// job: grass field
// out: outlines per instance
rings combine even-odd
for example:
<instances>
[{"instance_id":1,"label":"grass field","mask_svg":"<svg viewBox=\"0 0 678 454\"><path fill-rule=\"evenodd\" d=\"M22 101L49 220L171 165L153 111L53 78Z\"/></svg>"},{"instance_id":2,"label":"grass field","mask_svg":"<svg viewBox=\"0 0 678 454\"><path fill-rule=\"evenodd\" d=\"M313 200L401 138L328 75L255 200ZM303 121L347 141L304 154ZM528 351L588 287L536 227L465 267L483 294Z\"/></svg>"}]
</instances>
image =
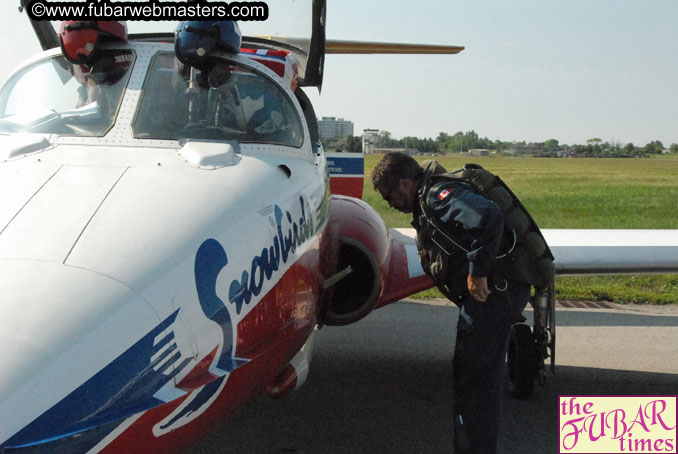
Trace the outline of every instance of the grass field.
<instances>
[{"instance_id":1,"label":"grass field","mask_svg":"<svg viewBox=\"0 0 678 454\"><path fill-rule=\"evenodd\" d=\"M512 189L528 209L541 228L618 228L641 229L678 229L678 159L661 157L646 159L576 159L487 157L483 158L437 157L438 161L449 171L458 169L468 162L474 162L499 175ZM651 276L601 276L558 278L556 282L557 298L571 300L601 300L627 303L678 304L678 275L655 275ZM410 227L411 216L390 209L371 185L371 172L380 157L368 154L365 159L365 185L363 198L377 210L389 227ZM434 290L419 296L439 296ZM431 158L419 157L419 161Z\"/></svg>"}]
</instances>

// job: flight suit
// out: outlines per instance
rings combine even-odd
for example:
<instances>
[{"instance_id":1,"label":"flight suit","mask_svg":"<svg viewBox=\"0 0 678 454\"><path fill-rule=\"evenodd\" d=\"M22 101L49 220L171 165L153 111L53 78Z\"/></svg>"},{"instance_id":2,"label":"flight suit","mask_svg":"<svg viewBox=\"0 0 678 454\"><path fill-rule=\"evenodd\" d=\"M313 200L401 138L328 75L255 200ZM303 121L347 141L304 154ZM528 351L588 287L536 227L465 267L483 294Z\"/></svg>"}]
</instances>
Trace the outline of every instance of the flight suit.
<instances>
[{"instance_id":1,"label":"flight suit","mask_svg":"<svg viewBox=\"0 0 678 454\"><path fill-rule=\"evenodd\" d=\"M511 324L524 320L521 314L529 298L530 284L507 281L502 276L496 258L506 244L502 212L495 203L476 193L468 185L461 182L447 182L431 185L426 173L419 186L419 203L415 210L413 225L417 231L417 239L423 266L439 287L443 284L446 296L460 306L453 365L455 452L480 454L496 452L502 397L504 384L506 351ZM466 280L468 274L487 278L491 292L486 302L475 301L468 291ZM440 254L440 242L430 227L435 224L460 247L447 243L442 246L449 254Z\"/></svg>"}]
</instances>

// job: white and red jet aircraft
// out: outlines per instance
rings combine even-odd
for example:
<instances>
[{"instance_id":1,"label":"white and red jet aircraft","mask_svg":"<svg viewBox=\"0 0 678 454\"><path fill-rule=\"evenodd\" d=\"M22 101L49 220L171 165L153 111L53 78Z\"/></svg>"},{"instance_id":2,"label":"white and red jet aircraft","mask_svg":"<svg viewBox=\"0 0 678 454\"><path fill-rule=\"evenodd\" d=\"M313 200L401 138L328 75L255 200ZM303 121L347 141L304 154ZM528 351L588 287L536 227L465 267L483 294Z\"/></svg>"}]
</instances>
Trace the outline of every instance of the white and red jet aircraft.
<instances>
[{"instance_id":1,"label":"white and red jet aircraft","mask_svg":"<svg viewBox=\"0 0 678 454\"><path fill-rule=\"evenodd\" d=\"M215 52L221 73L213 71L217 84L177 60L171 35L102 44L100 55L110 57L104 75L65 60L59 47L45 51L11 74L0 94L0 452L63 453L175 453L263 391L277 397L302 384L307 374L315 326L351 324L375 309L432 285L420 268L411 232L389 232L376 212L360 200L362 167L327 157L318 140L315 112L300 86L320 86L324 51L353 52L357 43L324 43L324 1L313 1L313 33L307 47L274 39L244 38L241 53ZM623 264L628 270L676 271L676 240L652 235L660 247L646 259L628 260L626 236L602 251L598 243L573 250L571 240L551 244L559 272L611 272ZM608 250L623 254L587 270L595 258L609 258ZM44 47L50 48L49 29L41 28ZM88 79L113 75L91 87ZM339 175L330 182L330 166Z\"/></svg>"}]
</instances>

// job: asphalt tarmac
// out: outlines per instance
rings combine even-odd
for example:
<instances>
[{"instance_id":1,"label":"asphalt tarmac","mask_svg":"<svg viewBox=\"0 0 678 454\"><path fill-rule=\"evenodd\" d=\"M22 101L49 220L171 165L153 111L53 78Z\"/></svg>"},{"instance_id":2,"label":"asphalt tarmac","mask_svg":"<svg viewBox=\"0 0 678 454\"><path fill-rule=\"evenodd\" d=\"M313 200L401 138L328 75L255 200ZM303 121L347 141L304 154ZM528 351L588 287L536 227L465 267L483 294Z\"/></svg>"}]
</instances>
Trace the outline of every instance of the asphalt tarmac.
<instances>
[{"instance_id":1,"label":"asphalt tarmac","mask_svg":"<svg viewBox=\"0 0 678 454\"><path fill-rule=\"evenodd\" d=\"M263 395L190 450L189 454L222 453L255 454L450 453L452 444L452 359L457 310L454 306L400 302L376 311L360 322L346 327L326 327L317 332L315 354L308 380L300 390L276 401ZM678 310L635 311L558 309L556 375L547 374L547 383L526 400L517 400L507 395L504 401L500 453L558 453L558 395L678 395Z\"/></svg>"}]
</instances>

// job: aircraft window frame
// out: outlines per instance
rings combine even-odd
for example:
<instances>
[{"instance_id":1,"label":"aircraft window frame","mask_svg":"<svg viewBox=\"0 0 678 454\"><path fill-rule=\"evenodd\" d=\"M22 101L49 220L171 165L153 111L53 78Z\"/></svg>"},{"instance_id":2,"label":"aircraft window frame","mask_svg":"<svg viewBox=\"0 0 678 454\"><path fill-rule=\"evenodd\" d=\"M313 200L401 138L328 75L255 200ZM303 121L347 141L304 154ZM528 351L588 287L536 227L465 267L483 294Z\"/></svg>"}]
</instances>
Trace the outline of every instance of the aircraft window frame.
<instances>
[{"instance_id":1,"label":"aircraft window frame","mask_svg":"<svg viewBox=\"0 0 678 454\"><path fill-rule=\"evenodd\" d=\"M85 66L73 64L67 61L61 53L50 55L36 60L14 72L0 90L0 134L23 133L56 134L60 136L89 138L104 137L114 128L118 120L127 88L137 59L136 50L128 48L108 48L102 51L102 57L125 55L121 60L111 60L114 69L121 74L112 84L100 83L101 77L92 77ZM68 96L53 102L48 102L49 107L65 103L72 105L64 110L50 109L41 105L35 112L42 109L43 117L30 118L34 113L26 109L16 108L8 114L5 113L12 108L12 99L18 96L23 100L19 104L31 106L21 95L29 91L18 84L22 83L30 83L31 72L35 71L39 75L50 62L54 67L54 79L45 82L51 83L61 78L61 86L72 85L75 90L63 92ZM101 99L112 100L107 113L103 113L99 106ZM88 101L90 96L102 97L101 87L109 87L103 92L107 97L94 101ZM29 122L24 124L9 121L12 117ZM46 96L39 96L34 98L43 101ZM67 80L63 79L63 75L69 75ZM22 91L15 91L18 85Z\"/></svg>"},{"instance_id":2,"label":"aircraft window frame","mask_svg":"<svg viewBox=\"0 0 678 454\"><path fill-rule=\"evenodd\" d=\"M272 100L274 105L282 111L282 124L280 130L276 130L272 133L267 133L263 123L254 128L248 124L246 130L243 126L237 130L224 125L212 126L211 121L217 122L219 117L218 110L210 110L214 103L213 98L222 87L208 89L204 80L197 91L208 100L200 103L200 115L204 115L198 123L189 121L188 97L185 93L189 83L188 68L183 68L172 51L163 50L155 53L150 59L131 126L133 137L140 140L166 140L177 141L186 139L199 140L232 140L244 144L283 146L298 149L302 148L306 141L304 123L293 99L280 85L276 80L257 69L236 60L222 59L231 67L236 66L241 73L238 77L253 77L254 84L239 84L235 81L232 87L253 87L269 89L255 99L248 96L242 97L241 90L236 90L238 99L261 102L262 106L244 115L247 123L253 121L255 116L260 113L266 114L264 105ZM275 132L283 132L289 130L290 139L275 139ZM158 77L163 69L167 76ZM168 62L161 59L171 59L172 65ZM269 115L277 110L268 111ZM164 89L158 88L159 83ZM201 76L197 70L199 80ZM238 74L238 70L231 73ZM286 135L281 133L278 137Z\"/></svg>"},{"instance_id":3,"label":"aircraft window frame","mask_svg":"<svg viewBox=\"0 0 678 454\"><path fill-rule=\"evenodd\" d=\"M319 134L319 130L317 118L314 108L307 94L303 91L302 87L297 87L294 93L299 103L305 118L306 123L309 130L309 134L311 142L311 146L313 154L318 154L321 142Z\"/></svg>"}]
</instances>

